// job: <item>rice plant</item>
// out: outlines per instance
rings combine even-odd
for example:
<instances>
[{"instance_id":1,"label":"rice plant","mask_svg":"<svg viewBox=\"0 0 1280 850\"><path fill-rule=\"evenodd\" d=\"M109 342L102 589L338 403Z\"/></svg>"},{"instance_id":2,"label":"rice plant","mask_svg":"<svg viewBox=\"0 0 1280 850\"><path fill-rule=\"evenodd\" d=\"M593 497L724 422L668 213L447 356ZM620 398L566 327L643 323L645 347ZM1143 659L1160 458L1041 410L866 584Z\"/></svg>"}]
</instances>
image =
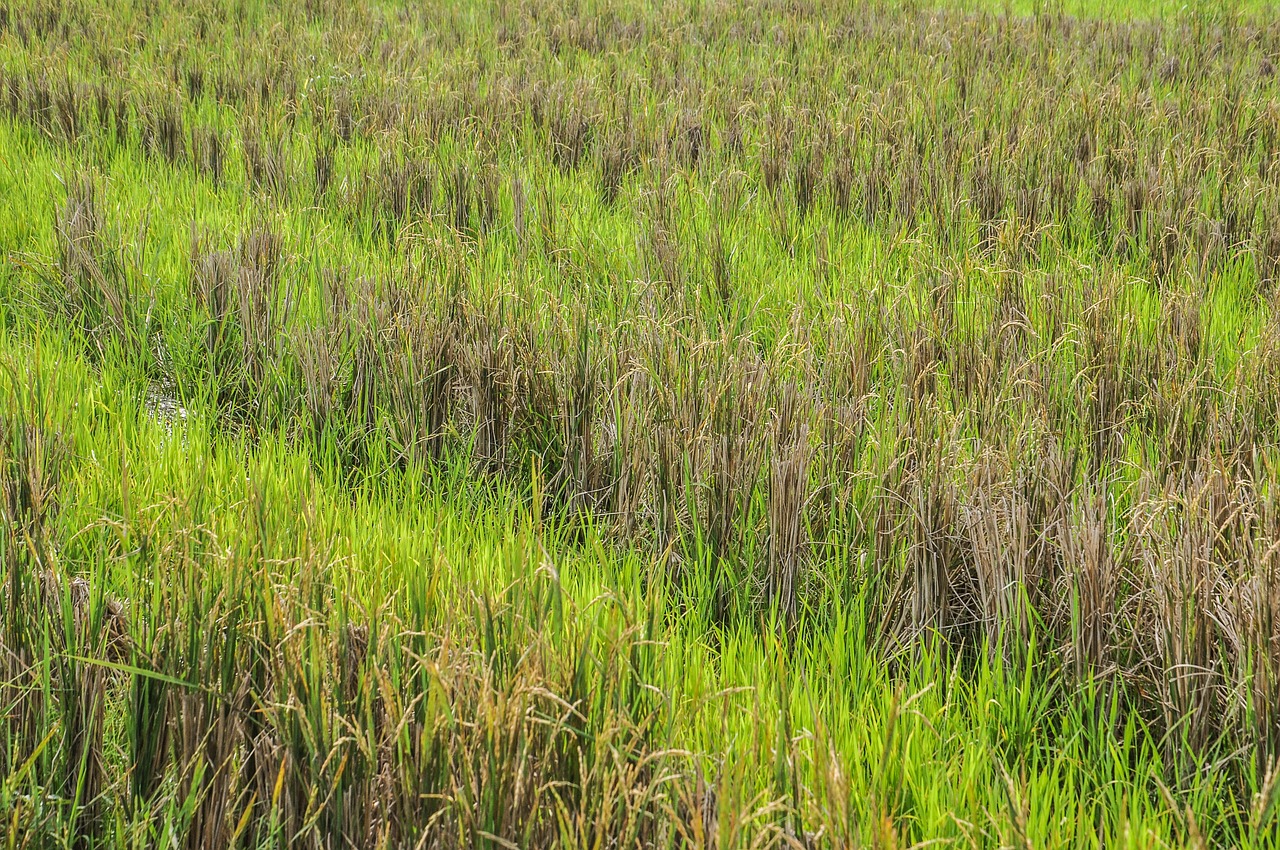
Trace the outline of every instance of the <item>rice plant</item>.
<instances>
[{"instance_id":1,"label":"rice plant","mask_svg":"<svg viewBox=\"0 0 1280 850\"><path fill-rule=\"evenodd\" d=\"M1278 846L1280 833L1280 187L1280 23L1267 3L957 3L603 0L508 3L7 0L0 16L0 824L11 847L539 847Z\"/></svg>"}]
</instances>

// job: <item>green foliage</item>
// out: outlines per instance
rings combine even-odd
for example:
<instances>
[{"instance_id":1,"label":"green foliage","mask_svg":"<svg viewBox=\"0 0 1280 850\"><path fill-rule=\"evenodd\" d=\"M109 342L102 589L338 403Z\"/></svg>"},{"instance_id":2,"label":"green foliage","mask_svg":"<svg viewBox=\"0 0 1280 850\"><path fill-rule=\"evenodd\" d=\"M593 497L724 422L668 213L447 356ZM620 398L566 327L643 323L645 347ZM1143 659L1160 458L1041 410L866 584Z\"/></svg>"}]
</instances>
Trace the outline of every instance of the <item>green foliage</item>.
<instances>
[{"instance_id":1,"label":"green foliage","mask_svg":"<svg viewBox=\"0 0 1280 850\"><path fill-rule=\"evenodd\" d=\"M0 761L0 823L11 846L361 847L1118 846L1277 846L1280 787L1280 510L1276 498L1280 404L1279 25L1261 4L1030 4L662 3L128 2L13 0L0 8Z\"/></svg>"}]
</instances>

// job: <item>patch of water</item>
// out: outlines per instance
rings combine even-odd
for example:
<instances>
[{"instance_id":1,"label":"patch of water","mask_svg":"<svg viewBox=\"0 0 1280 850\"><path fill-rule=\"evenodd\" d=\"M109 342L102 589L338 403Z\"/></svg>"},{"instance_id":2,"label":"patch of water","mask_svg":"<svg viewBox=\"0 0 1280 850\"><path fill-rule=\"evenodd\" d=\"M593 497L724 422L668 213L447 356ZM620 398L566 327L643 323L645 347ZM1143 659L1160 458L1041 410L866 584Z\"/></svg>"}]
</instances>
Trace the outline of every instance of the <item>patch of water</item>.
<instances>
[{"instance_id":1,"label":"patch of water","mask_svg":"<svg viewBox=\"0 0 1280 850\"><path fill-rule=\"evenodd\" d=\"M148 413L160 423L165 426L167 432L171 433L175 425L186 420L189 412L181 405L174 388L153 384L148 389L145 400L145 407Z\"/></svg>"}]
</instances>

